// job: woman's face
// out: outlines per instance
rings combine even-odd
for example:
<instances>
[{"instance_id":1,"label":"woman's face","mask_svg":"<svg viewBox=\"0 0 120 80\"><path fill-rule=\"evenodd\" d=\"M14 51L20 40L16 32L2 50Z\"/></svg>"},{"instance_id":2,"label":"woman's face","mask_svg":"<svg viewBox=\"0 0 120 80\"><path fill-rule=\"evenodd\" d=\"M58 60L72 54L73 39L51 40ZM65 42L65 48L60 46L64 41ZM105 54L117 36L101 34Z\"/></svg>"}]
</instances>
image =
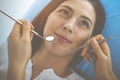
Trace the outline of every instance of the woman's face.
<instances>
[{"instance_id":1,"label":"woman's face","mask_svg":"<svg viewBox=\"0 0 120 80\"><path fill-rule=\"evenodd\" d=\"M66 55L73 55L78 49L81 46L86 42L91 35L94 27L96 17L94 9L90 3L86 0L66 0L60 5L49 15L47 20L46 23L44 30L44 36L46 36L51 35L55 37L55 40L51 42L49 42L45 41L46 48L52 53L63 56Z\"/></svg>"}]
</instances>

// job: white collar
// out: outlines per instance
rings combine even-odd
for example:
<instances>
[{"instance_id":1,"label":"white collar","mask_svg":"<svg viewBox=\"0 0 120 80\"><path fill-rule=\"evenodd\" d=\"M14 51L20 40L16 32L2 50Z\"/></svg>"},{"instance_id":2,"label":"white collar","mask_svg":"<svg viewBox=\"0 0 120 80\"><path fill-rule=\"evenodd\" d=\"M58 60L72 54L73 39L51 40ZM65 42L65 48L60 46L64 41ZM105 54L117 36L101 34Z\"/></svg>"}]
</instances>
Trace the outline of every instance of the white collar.
<instances>
[{"instance_id":1,"label":"white collar","mask_svg":"<svg viewBox=\"0 0 120 80\"><path fill-rule=\"evenodd\" d=\"M78 74L74 72L66 78L62 78L56 75L56 74L52 68L48 69L44 69L34 80L83 80ZM30 80L32 73L32 65L33 65L30 59L29 61L26 68L26 80Z\"/></svg>"}]
</instances>

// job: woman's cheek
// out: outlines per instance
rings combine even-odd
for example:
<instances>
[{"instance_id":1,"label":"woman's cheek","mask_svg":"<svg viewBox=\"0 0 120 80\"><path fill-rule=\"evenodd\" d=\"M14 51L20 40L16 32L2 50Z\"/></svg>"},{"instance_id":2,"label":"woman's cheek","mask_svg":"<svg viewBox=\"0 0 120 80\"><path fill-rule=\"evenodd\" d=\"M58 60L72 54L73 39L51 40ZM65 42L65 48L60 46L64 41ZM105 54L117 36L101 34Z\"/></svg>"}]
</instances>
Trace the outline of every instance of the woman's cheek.
<instances>
[{"instance_id":1,"label":"woman's cheek","mask_svg":"<svg viewBox=\"0 0 120 80\"><path fill-rule=\"evenodd\" d=\"M89 34L82 34L82 33L78 36L80 37L76 37L73 39L77 38L76 41L78 43L75 43L79 46L83 46L82 45L89 40L90 36Z\"/></svg>"},{"instance_id":2,"label":"woman's cheek","mask_svg":"<svg viewBox=\"0 0 120 80\"><path fill-rule=\"evenodd\" d=\"M54 31L59 28L60 24L61 23L57 21L59 20L57 20L53 18L54 19L49 20L48 18L48 22L47 20L44 30L45 33L50 32L48 33L52 32L56 32Z\"/></svg>"}]
</instances>

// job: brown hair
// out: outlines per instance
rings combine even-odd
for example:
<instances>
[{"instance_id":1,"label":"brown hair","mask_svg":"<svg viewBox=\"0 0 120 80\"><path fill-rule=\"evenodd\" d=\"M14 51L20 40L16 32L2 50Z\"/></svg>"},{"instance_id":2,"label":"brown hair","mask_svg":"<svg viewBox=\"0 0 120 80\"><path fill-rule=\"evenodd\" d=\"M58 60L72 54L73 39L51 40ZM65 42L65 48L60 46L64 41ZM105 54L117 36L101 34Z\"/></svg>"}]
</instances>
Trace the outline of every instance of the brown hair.
<instances>
[{"instance_id":1,"label":"brown hair","mask_svg":"<svg viewBox=\"0 0 120 80\"><path fill-rule=\"evenodd\" d=\"M37 15L35 19L34 19L32 23L33 23L34 26L38 26L36 27L35 28L35 32L36 30L39 34L43 35L43 29L46 22L47 18L51 12L55 10L61 3L65 1L66 0L52 0L43 10L40 14ZM88 0L92 5L94 7L96 14L96 21L95 26L93 31L93 35L92 36L96 35L97 34L101 33L104 25L105 19L105 14L103 9L99 1L100 0ZM36 52L39 47L42 40L41 41L38 37L34 37L32 43L32 50L33 54ZM80 62L81 58L80 57L80 53L82 51L77 52L71 61L70 66L72 67L76 65L76 64Z\"/></svg>"},{"instance_id":2,"label":"brown hair","mask_svg":"<svg viewBox=\"0 0 120 80\"><path fill-rule=\"evenodd\" d=\"M39 33L41 35L43 35L43 32L44 26L46 22L47 18L51 12L55 10L63 1L66 1L64 0L53 0L41 11L43 12L40 12L32 22L32 23L35 27L35 31ZM40 38L34 36L33 40L32 41L32 55L34 55L34 54L38 49L40 45L40 44L42 41L42 39L38 39Z\"/></svg>"}]
</instances>

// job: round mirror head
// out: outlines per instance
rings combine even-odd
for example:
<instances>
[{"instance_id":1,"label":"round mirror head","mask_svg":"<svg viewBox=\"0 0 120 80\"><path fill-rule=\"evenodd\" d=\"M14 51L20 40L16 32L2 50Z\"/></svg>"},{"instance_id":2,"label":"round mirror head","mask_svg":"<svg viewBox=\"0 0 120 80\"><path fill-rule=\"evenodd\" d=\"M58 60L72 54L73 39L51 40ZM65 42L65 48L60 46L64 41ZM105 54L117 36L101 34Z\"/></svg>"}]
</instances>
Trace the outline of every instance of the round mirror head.
<instances>
[{"instance_id":1,"label":"round mirror head","mask_svg":"<svg viewBox=\"0 0 120 80\"><path fill-rule=\"evenodd\" d=\"M54 36L48 36L44 39L48 41L53 41L55 39Z\"/></svg>"}]
</instances>

